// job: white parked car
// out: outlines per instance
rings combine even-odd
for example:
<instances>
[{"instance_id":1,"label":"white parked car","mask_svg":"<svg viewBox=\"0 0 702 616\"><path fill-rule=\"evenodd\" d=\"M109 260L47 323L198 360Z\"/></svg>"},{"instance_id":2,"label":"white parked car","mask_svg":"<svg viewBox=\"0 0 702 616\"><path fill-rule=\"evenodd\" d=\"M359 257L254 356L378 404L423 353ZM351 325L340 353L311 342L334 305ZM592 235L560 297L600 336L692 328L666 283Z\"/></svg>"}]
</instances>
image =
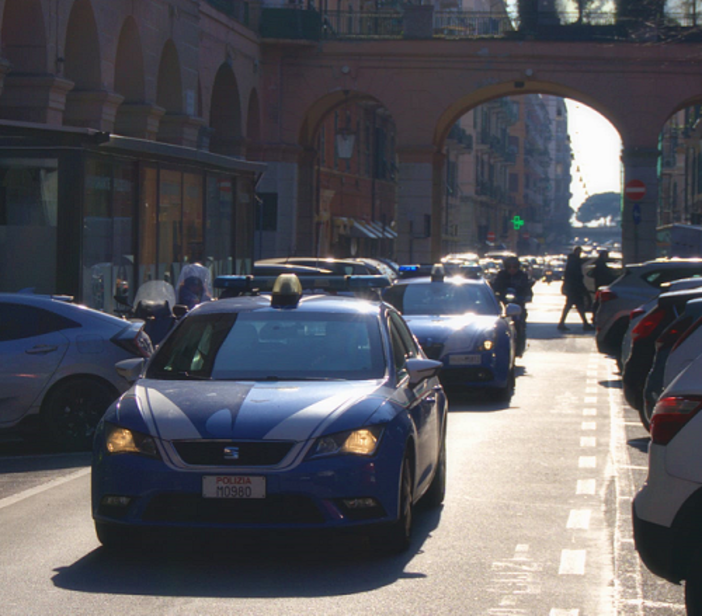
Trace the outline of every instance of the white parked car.
<instances>
[{"instance_id":1,"label":"white parked car","mask_svg":"<svg viewBox=\"0 0 702 616\"><path fill-rule=\"evenodd\" d=\"M598 290L596 297L598 308L595 317L597 347L601 353L613 356L622 362L622 342L627 330L631 311L645 303L659 294L663 285L674 280L702 275L702 259L658 259L643 263L626 266L621 276L611 284Z\"/></svg>"},{"instance_id":2,"label":"white parked car","mask_svg":"<svg viewBox=\"0 0 702 616\"><path fill-rule=\"evenodd\" d=\"M151 340L143 331L143 321L132 322L82 306L71 303L68 299L25 293L0 293L0 430L37 431L42 438L66 450L87 449L91 446L95 427L109 405L129 387L129 383L115 372L115 363L135 357L148 357L153 351Z\"/></svg>"},{"instance_id":3,"label":"white parked car","mask_svg":"<svg viewBox=\"0 0 702 616\"><path fill-rule=\"evenodd\" d=\"M633 523L636 548L645 565L655 574L673 583L685 582L686 607L689 615L702 614L702 491L702 412L702 358L698 357L689 367L677 376L660 396L651 420L648 476L646 482L633 501Z\"/></svg>"}]
</instances>

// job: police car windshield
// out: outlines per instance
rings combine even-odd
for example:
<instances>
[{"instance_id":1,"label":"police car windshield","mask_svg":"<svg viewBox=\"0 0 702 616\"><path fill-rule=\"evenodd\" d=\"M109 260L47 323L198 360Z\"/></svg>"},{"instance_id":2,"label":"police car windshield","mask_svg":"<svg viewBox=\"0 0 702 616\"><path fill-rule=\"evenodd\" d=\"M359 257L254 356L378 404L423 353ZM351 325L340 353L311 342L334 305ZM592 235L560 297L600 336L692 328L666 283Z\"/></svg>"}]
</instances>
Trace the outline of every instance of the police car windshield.
<instances>
[{"instance_id":1,"label":"police car windshield","mask_svg":"<svg viewBox=\"0 0 702 616\"><path fill-rule=\"evenodd\" d=\"M401 285L396 285L387 289L383 298L405 315L459 315L467 313L472 313L484 315L496 315L500 313L500 308L492 293L484 284L454 284L442 281Z\"/></svg>"},{"instance_id":2,"label":"police car windshield","mask_svg":"<svg viewBox=\"0 0 702 616\"><path fill-rule=\"evenodd\" d=\"M147 378L164 379L262 380L361 380L382 378L385 373L385 363L377 317L364 314L331 314L278 310L267 312L254 312L195 315L188 317L156 353L147 372Z\"/></svg>"}]
</instances>

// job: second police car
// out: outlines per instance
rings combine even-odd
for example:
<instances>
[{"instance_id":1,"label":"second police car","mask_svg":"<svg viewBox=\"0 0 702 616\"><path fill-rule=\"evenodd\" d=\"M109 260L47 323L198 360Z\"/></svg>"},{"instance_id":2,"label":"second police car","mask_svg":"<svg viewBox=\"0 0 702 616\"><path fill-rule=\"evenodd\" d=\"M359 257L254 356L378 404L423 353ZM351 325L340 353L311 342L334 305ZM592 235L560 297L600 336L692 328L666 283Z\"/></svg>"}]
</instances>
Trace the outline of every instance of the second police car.
<instances>
[{"instance_id":1,"label":"second police car","mask_svg":"<svg viewBox=\"0 0 702 616\"><path fill-rule=\"evenodd\" d=\"M500 400L508 400L512 395L515 377L516 335L514 319L521 314L521 308L515 304L508 304L504 309L487 281L480 279L469 279L459 276L448 277L441 266L435 266L431 276L406 278L383 290L383 298L400 311L428 357L442 362L441 379L446 387L463 391L478 389L486 390Z\"/></svg>"},{"instance_id":2,"label":"second police car","mask_svg":"<svg viewBox=\"0 0 702 616\"><path fill-rule=\"evenodd\" d=\"M254 288L268 283L251 277L224 277L218 282L232 294L248 288L249 295L202 304L185 316L149 362L123 362L119 371L137 382L108 411L99 426L93 455L92 506L97 535L105 546L119 547L162 530L207 529L347 529L364 531L377 546L389 551L401 551L410 545L414 505L420 500L438 507L445 493L447 400L437 376L441 363L426 358L399 313L387 304L338 295L303 295L299 278L290 274L279 277L271 294L257 293ZM389 283L382 276L338 277L348 289ZM308 279L302 283L324 287L329 281Z\"/></svg>"}]
</instances>

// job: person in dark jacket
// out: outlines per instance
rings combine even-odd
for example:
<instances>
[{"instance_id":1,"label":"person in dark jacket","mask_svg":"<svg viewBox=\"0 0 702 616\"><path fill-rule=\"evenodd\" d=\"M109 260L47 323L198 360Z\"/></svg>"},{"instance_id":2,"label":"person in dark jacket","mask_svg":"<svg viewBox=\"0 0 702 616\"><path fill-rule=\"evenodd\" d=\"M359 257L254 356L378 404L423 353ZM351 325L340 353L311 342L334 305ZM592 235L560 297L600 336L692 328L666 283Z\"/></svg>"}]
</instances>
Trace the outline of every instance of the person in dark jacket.
<instances>
[{"instance_id":1,"label":"person in dark jacket","mask_svg":"<svg viewBox=\"0 0 702 616\"><path fill-rule=\"evenodd\" d=\"M516 296L516 303L523 304L532 301L533 295L532 289L534 282L527 273L521 267L518 257L507 257L504 261L504 269L500 270L492 282L492 287L499 299L503 301L508 289L513 289Z\"/></svg>"},{"instance_id":2,"label":"person in dark jacket","mask_svg":"<svg viewBox=\"0 0 702 616\"><path fill-rule=\"evenodd\" d=\"M616 279L617 275L608 265L609 253L607 250L601 250L598 254L590 274L594 281L595 286L595 290L608 285Z\"/></svg>"},{"instance_id":3,"label":"person in dark jacket","mask_svg":"<svg viewBox=\"0 0 702 616\"><path fill-rule=\"evenodd\" d=\"M582 320L584 330L589 331L595 329L587 320L585 309L586 297L590 294L584 282L583 269L582 271L583 262L581 258L582 250L580 246L576 246L568 256L563 277L562 293L566 298L565 303L558 326L559 330L565 331L569 329L565 324L566 318L572 306L576 308Z\"/></svg>"}]
</instances>

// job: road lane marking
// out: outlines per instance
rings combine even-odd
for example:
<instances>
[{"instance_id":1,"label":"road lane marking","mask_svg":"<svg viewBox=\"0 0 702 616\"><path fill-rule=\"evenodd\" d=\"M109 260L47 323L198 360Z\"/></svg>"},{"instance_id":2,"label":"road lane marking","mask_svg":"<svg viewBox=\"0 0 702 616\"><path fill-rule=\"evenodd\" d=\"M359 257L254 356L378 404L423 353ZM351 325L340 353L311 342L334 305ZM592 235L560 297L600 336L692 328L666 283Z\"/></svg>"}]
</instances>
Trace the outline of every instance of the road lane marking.
<instances>
[{"instance_id":1,"label":"road lane marking","mask_svg":"<svg viewBox=\"0 0 702 616\"><path fill-rule=\"evenodd\" d=\"M3 509L36 495L89 474L91 470L90 468L85 468L65 476L57 478L48 482L21 492L12 496L0 499L0 509Z\"/></svg>"},{"instance_id":2,"label":"road lane marking","mask_svg":"<svg viewBox=\"0 0 702 616\"><path fill-rule=\"evenodd\" d=\"M596 422L583 422L581 425L581 429L584 430L596 430Z\"/></svg>"},{"instance_id":3,"label":"road lane marking","mask_svg":"<svg viewBox=\"0 0 702 616\"><path fill-rule=\"evenodd\" d=\"M585 392L587 394L597 394L598 392L598 388L596 387L586 387Z\"/></svg>"},{"instance_id":4,"label":"road lane marking","mask_svg":"<svg viewBox=\"0 0 702 616\"><path fill-rule=\"evenodd\" d=\"M583 411L583 415L586 416L596 416L597 414L597 409L595 408L584 408Z\"/></svg>"},{"instance_id":5,"label":"road lane marking","mask_svg":"<svg viewBox=\"0 0 702 616\"><path fill-rule=\"evenodd\" d=\"M591 509L585 509L581 510L570 510L566 528L569 529L576 529L589 530L591 515Z\"/></svg>"},{"instance_id":6,"label":"road lane marking","mask_svg":"<svg viewBox=\"0 0 702 616\"><path fill-rule=\"evenodd\" d=\"M594 456L580 456L578 463L579 468L596 468L597 464L597 458Z\"/></svg>"},{"instance_id":7,"label":"road lane marking","mask_svg":"<svg viewBox=\"0 0 702 616\"><path fill-rule=\"evenodd\" d=\"M596 492L596 479L585 479L577 481L576 494L581 495L594 495Z\"/></svg>"},{"instance_id":8,"label":"road lane marking","mask_svg":"<svg viewBox=\"0 0 702 616\"><path fill-rule=\"evenodd\" d=\"M584 575L585 571L586 554L586 550L572 550L564 549L561 553L561 559L559 569L559 575Z\"/></svg>"},{"instance_id":9,"label":"road lane marking","mask_svg":"<svg viewBox=\"0 0 702 616\"><path fill-rule=\"evenodd\" d=\"M566 609L552 608L549 613L549 616L579 616L579 609Z\"/></svg>"},{"instance_id":10,"label":"road lane marking","mask_svg":"<svg viewBox=\"0 0 702 616\"><path fill-rule=\"evenodd\" d=\"M580 440L580 446L584 448L591 448L596 447L597 440L596 437L581 437Z\"/></svg>"},{"instance_id":11,"label":"road lane marking","mask_svg":"<svg viewBox=\"0 0 702 616\"><path fill-rule=\"evenodd\" d=\"M597 404L597 400L598 401L596 396L592 397L593 396L589 397L585 397L584 400L585 404Z\"/></svg>"}]
</instances>

